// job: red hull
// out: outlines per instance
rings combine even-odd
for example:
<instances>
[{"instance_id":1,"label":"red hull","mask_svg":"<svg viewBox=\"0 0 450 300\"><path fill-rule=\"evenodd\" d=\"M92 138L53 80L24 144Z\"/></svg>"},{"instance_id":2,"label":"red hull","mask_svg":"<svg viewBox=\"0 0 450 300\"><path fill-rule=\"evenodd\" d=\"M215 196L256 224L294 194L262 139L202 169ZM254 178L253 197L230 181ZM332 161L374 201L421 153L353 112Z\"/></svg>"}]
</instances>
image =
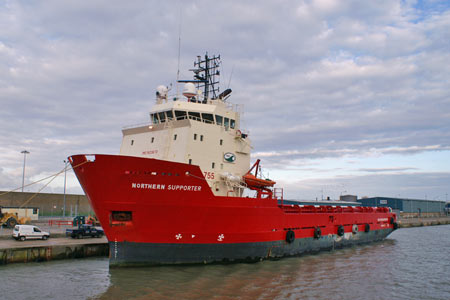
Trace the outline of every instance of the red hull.
<instances>
[{"instance_id":1,"label":"red hull","mask_svg":"<svg viewBox=\"0 0 450 300\"><path fill-rule=\"evenodd\" d=\"M339 240L339 235L350 240L352 235L359 236L353 231L363 233L369 223L370 231L383 231L383 237L390 233L396 225L396 216L386 208L381 208L313 206L279 205L276 198L218 197L213 194L198 166L152 159L111 155L73 155L70 159L75 172L101 224L110 243L118 243L180 245L209 245L275 242L280 243L292 243L287 236L290 231L294 232L294 239L303 239L314 238L315 228L320 228L322 237L332 237ZM345 234L338 233L339 226L343 226Z\"/></svg>"}]
</instances>

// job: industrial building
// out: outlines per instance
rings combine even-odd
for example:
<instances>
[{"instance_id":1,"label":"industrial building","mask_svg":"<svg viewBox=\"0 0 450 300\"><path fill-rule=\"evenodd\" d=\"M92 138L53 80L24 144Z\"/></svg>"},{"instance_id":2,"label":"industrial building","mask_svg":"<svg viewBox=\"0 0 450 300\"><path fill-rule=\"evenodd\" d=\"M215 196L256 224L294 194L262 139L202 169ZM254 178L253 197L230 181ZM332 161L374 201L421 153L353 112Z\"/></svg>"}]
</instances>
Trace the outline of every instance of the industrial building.
<instances>
[{"instance_id":1,"label":"industrial building","mask_svg":"<svg viewBox=\"0 0 450 300\"><path fill-rule=\"evenodd\" d=\"M361 202L361 206L385 207L389 207L398 213L403 217L415 217L419 216L426 217L438 216L444 214L444 210L446 203L445 201L430 200L418 199L394 198L386 197L374 197L368 198L357 199L357 202Z\"/></svg>"}]
</instances>

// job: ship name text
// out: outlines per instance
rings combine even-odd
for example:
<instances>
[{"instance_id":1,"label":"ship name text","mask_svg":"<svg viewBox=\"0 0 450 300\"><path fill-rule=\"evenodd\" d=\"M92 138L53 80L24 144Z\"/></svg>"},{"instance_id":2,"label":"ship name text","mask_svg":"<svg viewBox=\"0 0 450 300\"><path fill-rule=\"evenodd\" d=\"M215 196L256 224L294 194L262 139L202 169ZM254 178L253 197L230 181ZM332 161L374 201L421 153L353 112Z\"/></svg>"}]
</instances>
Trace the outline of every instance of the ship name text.
<instances>
[{"instance_id":1,"label":"ship name text","mask_svg":"<svg viewBox=\"0 0 450 300\"><path fill-rule=\"evenodd\" d=\"M132 183L131 186L134 189L143 189L162 190L183 191L192 191L197 192L201 191L201 186L195 185L168 185L164 184L148 183Z\"/></svg>"}]
</instances>

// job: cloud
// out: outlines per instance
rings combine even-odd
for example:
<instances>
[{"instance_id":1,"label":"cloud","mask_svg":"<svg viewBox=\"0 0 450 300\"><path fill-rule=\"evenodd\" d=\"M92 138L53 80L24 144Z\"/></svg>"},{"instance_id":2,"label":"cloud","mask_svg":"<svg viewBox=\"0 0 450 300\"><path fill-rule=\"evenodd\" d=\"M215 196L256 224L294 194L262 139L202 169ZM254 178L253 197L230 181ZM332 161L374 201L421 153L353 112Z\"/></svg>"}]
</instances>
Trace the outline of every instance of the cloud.
<instances>
[{"instance_id":1,"label":"cloud","mask_svg":"<svg viewBox=\"0 0 450 300\"><path fill-rule=\"evenodd\" d=\"M256 156L263 157L270 168L322 166L323 159L341 158L350 160L363 157L444 152L450 151L450 93L449 88L450 8L447 2L381 1L372 2L323 0L319 1L278 1L255 4L250 1L226 1L211 6L207 1L182 1L178 2L136 1L125 6L120 2L102 1L89 2L71 1L22 2L6 1L0 8L0 161L1 174L0 189L14 188L20 180L23 158L19 151L26 149L32 153L26 158L30 176L51 173L62 168L64 159L72 153L118 153L122 126L146 122L154 97L154 88L161 84L175 83L177 69L178 39L181 38L181 78L190 78L189 70L195 57L206 51L212 54L221 53L223 60L221 88L227 87L230 81L233 92L230 102L245 104L242 124L250 131ZM402 168L385 164L379 169ZM60 181L52 189L61 189Z\"/></svg>"},{"instance_id":2,"label":"cloud","mask_svg":"<svg viewBox=\"0 0 450 300\"><path fill-rule=\"evenodd\" d=\"M402 172L406 171L417 170L417 168L407 167L397 167L393 168L366 168L358 169L358 171L373 173L378 173L395 172Z\"/></svg>"}]
</instances>

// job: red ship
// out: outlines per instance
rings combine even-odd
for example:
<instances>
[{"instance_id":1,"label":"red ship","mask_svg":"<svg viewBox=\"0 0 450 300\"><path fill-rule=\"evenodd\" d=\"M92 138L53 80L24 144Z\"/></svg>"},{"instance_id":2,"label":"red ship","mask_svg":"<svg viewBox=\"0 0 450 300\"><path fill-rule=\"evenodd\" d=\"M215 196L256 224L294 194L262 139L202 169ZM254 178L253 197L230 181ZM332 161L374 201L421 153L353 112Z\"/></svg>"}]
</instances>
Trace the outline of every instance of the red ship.
<instances>
[{"instance_id":1,"label":"red ship","mask_svg":"<svg viewBox=\"0 0 450 300\"><path fill-rule=\"evenodd\" d=\"M205 56L194 63L194 79L177 81L185 83L183 94L188 101L181 101L177 94L171 101L168 96L169 88L159 85L156 95L156 103L150 112L151 123L136 127L123 129L123 138L120 155L82 154L69 157L77 177L108 238L110 249L110 266L204 263L254 261L297 255L382 240L397 228L396 215L384 207L364 207L340 205L303 205L299 202L283 203L283 189L273 187L275 182L258 176L259 160L250 168L250 143L249 134L240 128L240 115L238 107L227 102L231 92L230 88L220 94L217 87L220 63L220 56Z\"/></svg>"}]
</instances>

